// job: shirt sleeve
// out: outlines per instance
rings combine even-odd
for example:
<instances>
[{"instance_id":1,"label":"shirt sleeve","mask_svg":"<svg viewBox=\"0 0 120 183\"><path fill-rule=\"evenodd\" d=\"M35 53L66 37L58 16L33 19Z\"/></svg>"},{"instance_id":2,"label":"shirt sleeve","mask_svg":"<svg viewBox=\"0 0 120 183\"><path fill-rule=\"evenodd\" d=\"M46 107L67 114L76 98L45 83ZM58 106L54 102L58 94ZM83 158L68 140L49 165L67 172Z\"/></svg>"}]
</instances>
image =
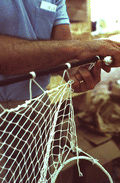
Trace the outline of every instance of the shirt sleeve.
<instances>
[{"instance_id":1,"label":"shirt sleeve","mask_svg":"<svg viewBox=\"0 0 120 183\"><path fill-rule=\"evenodd\" d=\"M65 24L70 24L69 18L67 13L66 0L56 0L57 10L56 11L56 15L54 23L54 25Z\"/></svg>"}]
</instances>

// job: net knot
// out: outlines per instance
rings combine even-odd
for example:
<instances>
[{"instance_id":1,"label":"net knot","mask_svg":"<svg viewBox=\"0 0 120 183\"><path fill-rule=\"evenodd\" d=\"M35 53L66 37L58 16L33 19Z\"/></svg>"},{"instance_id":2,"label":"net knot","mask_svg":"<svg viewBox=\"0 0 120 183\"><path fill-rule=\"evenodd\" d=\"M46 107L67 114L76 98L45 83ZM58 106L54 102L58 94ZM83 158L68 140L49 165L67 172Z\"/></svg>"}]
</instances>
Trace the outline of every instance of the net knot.
<instances>
[{"instance_id":1,"label":"net knot","mask_svg":"<svg viewBox=\"0 0 120 183\"><path fill-rule=\"evenodd\" d=\"M93 165L97 164L98 160L93 158L92 159L92 163Z\"/></svg>"}]
</instances>

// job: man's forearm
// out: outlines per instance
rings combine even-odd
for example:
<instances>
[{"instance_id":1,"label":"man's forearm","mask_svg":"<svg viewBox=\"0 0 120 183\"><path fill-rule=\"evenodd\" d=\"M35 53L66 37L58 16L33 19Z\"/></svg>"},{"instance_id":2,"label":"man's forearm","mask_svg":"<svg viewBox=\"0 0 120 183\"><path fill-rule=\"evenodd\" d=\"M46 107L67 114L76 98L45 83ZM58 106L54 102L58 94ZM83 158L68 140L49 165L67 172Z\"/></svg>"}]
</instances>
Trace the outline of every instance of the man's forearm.
<instances>
[{"instance_id":1,"label":"man's forearm","mask_svg":"<svg viewBox=\"0 0 120 183\"><path fill-rule=\"evenodd\" d=\"M34 70L35 71L43 69L63 63L67 61L75 58L75 54L74 45L73 41L52 41L54 40L48 41L32 41L6 36L2 36L1 34L0 39L0 74L7 75L20 74L29 72Z\"/></svg>"},{"instance_id":2,"label":"man's forearm","mask_svg":"<svg viewBox=\"0 0 120 183\"><path fill-rule=\"evenodd\" d=\"M31 71L35 71L44 69L61 64L73 59L77 59L80 60L85 59L96 56L97 55L108 56L106 55L114 56L115 62L113 66L120 66L119 62L120 54L119 44L111 41L109 40L98 40L88 41L82 42L78 40L62 40L38 41L34 41L24 40L17 38L4 36L0 36L0 74L5 75L11 75L18 74L27 73Z\"/></svg>"}]
</instances>

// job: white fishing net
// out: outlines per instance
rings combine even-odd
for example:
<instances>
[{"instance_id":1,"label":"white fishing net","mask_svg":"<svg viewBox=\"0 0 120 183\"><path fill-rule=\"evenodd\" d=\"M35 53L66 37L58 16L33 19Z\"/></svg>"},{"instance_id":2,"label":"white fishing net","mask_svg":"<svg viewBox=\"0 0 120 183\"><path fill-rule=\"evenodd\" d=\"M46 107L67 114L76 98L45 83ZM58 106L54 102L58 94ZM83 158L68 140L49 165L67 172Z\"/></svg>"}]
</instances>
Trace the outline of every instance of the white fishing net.
<instances>
[{"instance_id":1,"label":"white fishing net","mask_svg":"<svg viewBox=\"0 0 120 183\"><path fill-rule=\"evenodd\" d=\"M74 111L72 103L72 81L69 80L67 83L62 83L57 87L51 90L42 91L44 93L37 97L32 99L32 82L34 82L41 88L35 80L31 78L30 83L30 99L23 104L19 105L15 108L7 109L2 105L0 105L0 112L1 110L0 119L0 182L3 183L55 183L58 175L64 166L70 162L76 160L78 167L78 171L81 176L82 174L79 165L79 159L85 159L90 161L97 165L101 168L98 162L78 148L77 141L76 127L74 119ZM71 151L75 154L72 158L68 158ZM110 175L102 168L109 178L110 182L112 182Z\"/></svg>"}]
</instances>

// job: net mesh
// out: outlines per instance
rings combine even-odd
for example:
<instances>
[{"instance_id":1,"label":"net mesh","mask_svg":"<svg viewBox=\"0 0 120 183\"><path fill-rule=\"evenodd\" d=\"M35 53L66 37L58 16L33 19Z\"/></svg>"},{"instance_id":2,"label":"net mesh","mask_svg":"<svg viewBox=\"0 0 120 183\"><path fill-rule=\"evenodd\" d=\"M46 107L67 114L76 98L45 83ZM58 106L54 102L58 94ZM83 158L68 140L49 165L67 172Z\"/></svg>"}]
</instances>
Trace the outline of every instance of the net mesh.
<instances>
[{"instance_id":1,"label":"net mesh","mask_svg":"<svg viewBox=\"0 0 120 183\"><path fill-rule=\"evenodd\" d=\"M30 97L31 99L20 105L14 108L7 109L0 105L0 112L1 110L0 119L0 182L3 183L50 183L48 182L54 183L56 180L59 173L64 166L71 161L77 160L79 174L82 175L80 171L79 163L79 159L86 159L91 161L96 164L98 162L84 152L85 156L80 156L79 153L84 151L78 148L77 142L76 127L74 119L74 111L72 103L72 88L71 90L72 81L68 81L67 83L61 83L60 86L48 91L49 90L44 91L41 95L33 99L32 98L32 87L31 83L34 82L41 88L35 80L31 78L30 83ZM75 154L73 158L68 158L70 153L71 151ZM109 175L108 176L111 182L112 181Z\"/></svg>"}]
</instances>

